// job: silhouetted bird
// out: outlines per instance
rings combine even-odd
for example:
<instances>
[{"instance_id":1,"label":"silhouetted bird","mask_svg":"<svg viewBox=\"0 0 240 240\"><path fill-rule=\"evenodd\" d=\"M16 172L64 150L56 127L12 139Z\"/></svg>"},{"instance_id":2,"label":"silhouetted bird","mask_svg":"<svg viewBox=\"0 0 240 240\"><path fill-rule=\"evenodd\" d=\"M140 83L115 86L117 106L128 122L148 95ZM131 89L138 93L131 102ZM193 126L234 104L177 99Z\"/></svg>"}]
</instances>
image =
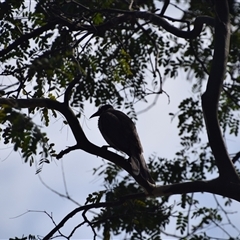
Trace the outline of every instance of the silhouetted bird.
<instances>
[{"instance_id":1,"label":"silhouetted bird","mask_svg":"<svg viewBox=\"0 0 240 240\"><path fill-rule=\"evenodd\" d=\"M130 162L132 169L134 175L139 175L139 174L151 184L156 184L150 175L150 174L146 164L142 153L143 151L141 144L135 125L131 119L127 115L120 111L116 110L110 105L105 105L100 107L98 111L91 116L90 118L94 117L99 116L98 126L102 135L106 141L110 146L127 154L130 158Z\"/></svg>"}]
</instances>

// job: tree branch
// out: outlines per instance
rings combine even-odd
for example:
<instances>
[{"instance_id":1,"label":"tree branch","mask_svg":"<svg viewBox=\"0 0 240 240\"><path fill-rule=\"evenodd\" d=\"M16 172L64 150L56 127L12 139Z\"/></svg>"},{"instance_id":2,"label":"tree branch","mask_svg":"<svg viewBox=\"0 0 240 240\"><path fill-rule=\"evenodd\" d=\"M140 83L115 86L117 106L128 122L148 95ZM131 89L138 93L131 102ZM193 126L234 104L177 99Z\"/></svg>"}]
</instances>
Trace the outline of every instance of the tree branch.
<instances>
[{"instance_id":1,"label":"tree branch","mask_svg":"<svg viewBox=\"0 0 240 240\"><path fill-rule=\"evenodd\" d=\"M223 82L225 75L229 51L230 33L230 27L228 7L227 0L223 0L221 1L216 1L216 12L215 27L215 40L214 53L212 65L205 93L202 96L202 104L209 142L211 148L217 164L219 171L221 177L227 179L231 181L239 182L239 178L232 163L229 156L224 142L219 124L217 112L218 112L218 107L219 99L222 88Z\"/></svg>"},{"instance_id":2,"label":"tree branch","mask_svg":"<svg viewBox=\"0 0 240 240\"><path fill-rule=\"evenodd\" d=\"M89 25L83 24L79 24L81 23L76 24L67 18L61 15L58 19L62 24L67 26L73 31L85 30L91 33L94 33L100 36L104 34L107 30L115 28L121 24L125 22L130 21L134 18L138 18L149 21L154 24L163 28L167 31L173 34L178 37L188 39L192 39L198 37L201 32L204 24L210 25L214 25L214 19L208 16L200 16L196 18L193 24L194 28L190 31L185 31L181 30L174 26L170 24L162 16L158 14L145 11L132 11L116 9L102 9L98 11L101 12L121 14L116 17L114 17L104 23L97 26L90 24Z\"/></svg>"},{"instance_id":3,"label":"tree branch","mask_svg":"<svg viewBox=\"0 0 240 240\"><path fill-rule=\"evenodd\" d=\"M117 201L105 202L96 203L83 206L77 208L72 211L65 216L60 222L60 223L55 226L42 240L49 240L58 230L62 228L67 221L79 212L84 211L85 214L88 210L95 208L111 207L118 206L122 204L126 201L132 199L141 198L146 197L145 194L130 194L132 195L127 195L121 198Z\"/></svg>"},{"instance_id":4,"label":"tree branch","mask_svg":"<svg viewBox=\"0 0 240 240\"><path fill-rule=\"evenodd\" d=\"M232 157L232 162L235 163L239 160L240 156L240 152L237 152L233 158Z\"/></svg>"},{"instance_id":5,"label":"tree branch","mask_svg":"<svg viewBox=\"0 0 240 240\"><path fill-rule=\"evenodd\" d=\"M174 184L166 186L159 186L154 189L151 195L146 195L142 193L137 194L133 194L124 196L117 201L108 202L104 202L92 204L87 205L79 207L75 209L64 217L42 240L49 239L62 227L63 227L66 222L76 214L81 211L87 212L89 210L93 208L97 208L118 206L122 204L127 200L134 199L150 197L155 197L168 196L178 194L190 193L197 192L207 192L216 194L221 195L225 197L229 197L238 201L240 201L239 188L240 190L240 184L229 183L219 178L209 181L200 181L181 183Z\"/></svg>"},{"instance_id":6,"label":"tree branch","mask_svg":"<svg viewBox=\"0 0 240 240\"><path fill-rule=\"evenodd\" d=\"M69 149L62 152L57 156L61 156L65 153L76 149L80 149L94 155L99 156L110 161L126 170L149 194L153 190L154 186L149 183L140 175L136 176L132 173L132 169L128 161L124 158L110 151L105 148L99 147L90 142L87 138L82 128L81 127L77 118L71 109L64 103L49 99L20 99L0 98L0 105L7 105L11 107L18 108L28 108L43 107L56 110L63 114L67 121L69 125L76 140L77 144Z\"/></svg>"},{"instance_id":7,"label":"tree branch","mask_svg":"<svg viewBox=\"0 0 240 240\"><path fill-rule=\"evenodd\" d=\"M32 38L33 38L54 27L56 23L57 22L50 22L45 25L36 29L29 33L27 33L23 35L17 39L7 47L0 51L0 57L1 57L8 53L12 50L18 48L18 46Z\"/></svg>"},{"instance_id":8,"label":"tree branch","mask_svg":"<svg viewBox=\"0 0 240 240\"><path fill-rule=\"evenodd\" d=\"M67 106L69 105L69 101L71 93L73 88L76 84L77 83L78 83L81 77L81 74L77 74L73 81L69 83L69 84L64 94L64 104L68 105Z\"/></svg>"},{"instance_id":9,"label":"tree branch","mask_svg":"<svg viewBox=\"0 0 240 240\"><path fill-rule=\"evenodd\" d=\"M212 180L206 181L196 181L192 182L180 183L163 186L158 186L152 191L152 195L155 197L168 196L172 195L188 193L201 192L207 192L220 195L226 197L228 197L234 199L239 202L240 202L240 194L239 196L240 188L240 183L234 183L221 178L217 178Z\"/></svg>"},{"instance_id":10,"label":"tree branch","mask_svg":"<svg viewBox=\"0 0 240 240\"><path fill-rule=\"evenodd\" d=\"M170 24L163 18L156 14L151 13L147 12L135 12L135 16L139 18L141 18L145 20L149 20L152 23L163 28L168 32L173 34L178 37L186 39L193 39L200 35L201 32L204 24L212 25L213 24L213 20L211 17L207 16L200 16L196 18L193 24L194 24L194 28L190 31L184 31L177 28Z\"/></svg>"},{"instance_id":11,"label":"tree branch","mask_svg":"<svg viewBox=\"0 0 240 240\"><path fill-rule=\"evenodd\" d=\"M163 16L166 11L167 7L169 6L170 0L164 0L164 4L161 11L160 16Z\"/></svg>"}]
</instances>

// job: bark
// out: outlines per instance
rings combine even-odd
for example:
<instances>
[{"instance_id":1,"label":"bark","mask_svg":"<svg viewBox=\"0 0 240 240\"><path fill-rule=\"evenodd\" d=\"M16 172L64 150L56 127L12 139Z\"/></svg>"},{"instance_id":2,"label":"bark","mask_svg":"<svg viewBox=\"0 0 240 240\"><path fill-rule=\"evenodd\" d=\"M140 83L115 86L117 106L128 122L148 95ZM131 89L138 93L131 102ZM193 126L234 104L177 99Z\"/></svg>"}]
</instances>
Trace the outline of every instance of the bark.
<instances>
[{"instance_id":1,"label":"bark","mask_svg":"<svg viewBox=\"0 0 240 240\"><path fill-rule=\"evenodd\" d=\"M235 170L235 169L227 151L227 150L222 134L219 124L218 117L218 107L219 99L222 89L223 83L225 76L228 57L229 53L230 33L230 24L228 7L227 0L223 1L216 1L216 7L215 30L215 39L214 54L210 74L207 85L206 90L202 97L202 105L207 131L210 146L212 150L219 171L220 177L228 181L239 183L239 177Z\"/></svg>"}]
</instances>

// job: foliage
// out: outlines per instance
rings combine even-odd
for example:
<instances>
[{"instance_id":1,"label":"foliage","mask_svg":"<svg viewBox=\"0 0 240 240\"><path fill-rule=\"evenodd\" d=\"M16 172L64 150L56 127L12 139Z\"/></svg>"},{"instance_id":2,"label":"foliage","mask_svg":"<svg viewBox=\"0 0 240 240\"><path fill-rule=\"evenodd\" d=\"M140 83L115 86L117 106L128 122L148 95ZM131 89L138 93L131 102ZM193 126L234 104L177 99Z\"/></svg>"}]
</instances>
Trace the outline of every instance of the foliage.
<instances>
[{"instance_id":1,"label":"foliage","mask_svg":"<svg viewBox=\"0 0 240 240\"><path fill-rule=\"evenodd\" d=\"M56 109L39 106L15 106L11 100L26 99L47 99L66 102L66 92L70 92L67 100L76 117L80 119L86 103L98 105L110 103L117 107L124 106L128 111L128 115L137 120L134 105L137 101L147 102L149 94L165 94L163 82L175 80L184 70L187 81L192 83L193 96L181 100L178 113L170 113L173 119L177 119L181 148L173 159L164 159L154 155L150 157L149 169L151 169L153 178L162 185L192 181L206 180L212 174L217 175L218 168L211 149L203 137L206 133L200 97L205 88L211 68L214 53L215 31L214 26L206 25L197 37L190 39L181 39L157 24L149 14L155 14L181 30L188 31L193 27L193 21L201 15L216 17L213 1L205 2L192 0L172 1L167 5L179 10L181 15L177 20L160 11L168 1L161 2L152 0L132 2L107 0L81 1L69 0L71 1L39 0L30 5L25 1L8 0L0 3L0 54L2 82L0 86L0 97L7 100L8 104L0 102L1 141L5 144L11 143L15 151L20 150L25 161L32 165L35 155L40 155L38 173L43 163L49 163L51 158L57 156L54 145L33 119L37 112L40 116L41 124L48 127L50 120L58 115ZM220 227L228 217L228 213L216 199L216 207L202 206L195 193L181 194L181 199L175 204L170 203L168 195L157 199L130 198L119 205L101 208L99 214L86 222L94 229L100 230L104 239L125 233L131 239L160 239L165 235L183 239L211 239L205 230L210 226ZM220 97L218 110L219 122L224 136L230 135L239 136L239 101L240 95L239 56L240 34L239 30L240 18L240 4L230 0L232 35L225 79ZM90 193L85 204L111 203L126 195L141 192L140 186L120 169L110 162L94 170L97 175L104 176L105 191ZM176 234L172 234L166 231L168 224L175 222ZM231 206L231 200L227 198L224 203ZM232 239L237 238L229 233L227 238ZM19 108L28 108L27 113ZM74 79L77 75L81 76L79 80ZM139 11L146 15L137 15ZM36 239L29 235L28 239ZM228 224L235 228L231 222ZM69 124L67 120L63 123Z\"/></svg>"}]
</instances>

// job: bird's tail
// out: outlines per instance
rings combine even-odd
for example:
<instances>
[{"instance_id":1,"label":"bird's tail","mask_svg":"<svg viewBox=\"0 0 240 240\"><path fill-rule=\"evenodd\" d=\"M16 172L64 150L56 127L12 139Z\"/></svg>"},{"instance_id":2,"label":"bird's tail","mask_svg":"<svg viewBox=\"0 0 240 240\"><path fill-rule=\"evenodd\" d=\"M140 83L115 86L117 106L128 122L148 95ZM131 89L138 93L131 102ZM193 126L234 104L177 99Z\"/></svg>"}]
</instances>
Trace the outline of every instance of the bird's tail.
<instances>
[{"instance_id":1,"label":"bird's tail","mask_svg":"<svg viewBox=\"0 0 240 240\"><path fill-rule=\"evenodd\" d=\"M130 162L132 169L134 175L137 175L142 174L140 175L150 183L154 185L155 185L155 181L153 179L150 174L144 158L143 155L144 154L138 154L138 156L132 156L130 160Z\"/></svg>"},{"instance_id":2,"label":"bird's tail","mask_svg":"<svg viewBox=\"0 0 240 240\"><path fill-rule=\"evenodd\" d=\"M140 168L141 170L140 163L140 162L138 158L134 156L130 157L130 163L132 170L133 174L136 176L138 176L140 173Z\"/></svg>"}]
</instances>

